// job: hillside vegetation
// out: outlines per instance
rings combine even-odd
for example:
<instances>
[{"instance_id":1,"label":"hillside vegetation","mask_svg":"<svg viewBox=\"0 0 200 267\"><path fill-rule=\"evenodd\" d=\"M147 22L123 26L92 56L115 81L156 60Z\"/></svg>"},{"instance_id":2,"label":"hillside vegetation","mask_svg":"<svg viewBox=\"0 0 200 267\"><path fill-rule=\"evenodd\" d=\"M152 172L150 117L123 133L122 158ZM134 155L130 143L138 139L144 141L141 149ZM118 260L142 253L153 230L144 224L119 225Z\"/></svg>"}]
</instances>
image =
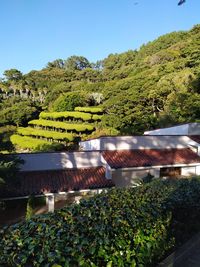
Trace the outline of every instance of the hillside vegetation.
<instances>
[{"instance_id":1,"label":"hillside vegetation","mask_svg":"<svg viewBox=\"0 0 200 267\"><path fill-rule=\"evenodd\" d=\"M10 140L12 144L17 152L28 151L47 151L72 150L77 149L78 145L78 141L81 139L85 139L93 133L96 129L102 117L103 109L94 107L77 107L78 110L84 109L84 111L76 111L54 112L41 112L39 115L39 119L32 120L28 122L28 127L17 127L16 132L10 136ZM86 114L85 109L87 112Z\"/></svg>"},{"instance_id":2,"label":"hillside vegetation","mask_svg":"<svg viewBox=\"0 0 200 267\"><path fill-rule=\"evenodd\" d=\"M189 31L172 32L144 45L137 51L129 51L119 54L111 54L106 58L95 63L90 62L83 56L72 56L65 60L59 59L48 63L46 67L39 71L32 71L24 75L17 69L5 70L4 77L0 83L0 108L1 126L8 125L27 126L28 120L37 119L40 111L61 112L71 111L86 112L83 121L89 109L74 109L78 106L83 107L97 106L105 110L103 117L101 112L97 115L102 116L102 120L98 127L100 133L137 134L141 134L144 130L186 122L200 120L200 25L196 25ZM43 119L46 113L42 113Z\"/></svg>"}]
</instances>

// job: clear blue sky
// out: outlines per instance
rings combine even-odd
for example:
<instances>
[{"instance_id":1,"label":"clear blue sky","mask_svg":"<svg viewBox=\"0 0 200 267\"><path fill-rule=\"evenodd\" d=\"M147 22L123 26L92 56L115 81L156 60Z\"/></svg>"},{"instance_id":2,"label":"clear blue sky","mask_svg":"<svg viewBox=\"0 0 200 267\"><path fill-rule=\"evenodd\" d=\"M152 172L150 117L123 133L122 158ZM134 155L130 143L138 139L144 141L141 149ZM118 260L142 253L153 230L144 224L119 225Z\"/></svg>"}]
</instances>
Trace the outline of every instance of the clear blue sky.
<instances>
[{"instance_id":1,"label":"clear blue sky","mask_svg":"<svg viewBox=\"0 0 200 267\"><path fill-rule=\"evenodd\" d=\"M178 0L0 0L0 7L1 12L0 21L0 78L5 69L16 68L26 73L33 69L37 70L43 68L50 61L60 58L65 59L72 55L82 55L94 62L99 59L104 59L109 53L118 53L132 49L138 49L142 44L154 39L161 35L172 31L185 30L189 29L194 25L200 23L200 0L187 0L185 4L179 7L177 5Z\"/></svg>"}]
</instances>

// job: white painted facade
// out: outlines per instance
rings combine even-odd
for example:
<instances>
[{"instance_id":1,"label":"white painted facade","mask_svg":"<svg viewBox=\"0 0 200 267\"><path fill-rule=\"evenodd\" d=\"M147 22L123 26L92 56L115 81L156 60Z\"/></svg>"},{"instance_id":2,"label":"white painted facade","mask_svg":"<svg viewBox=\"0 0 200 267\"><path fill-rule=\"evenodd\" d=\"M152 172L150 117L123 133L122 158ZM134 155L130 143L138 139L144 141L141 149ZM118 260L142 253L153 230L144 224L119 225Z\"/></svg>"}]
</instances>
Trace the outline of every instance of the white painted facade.
<instances>
[{"instance_id":1,"label":"white painted facade","mask_svg":"<svg viewBox=\"0 0 200 267\"><path fill-rule=\"evenodd\" d=\"M90 140L81 142L79 144L82 151L113 150L119 150L142 149L160 149L177 148L181 148L192 147L196 148L200 145L196 142L192 140L187 136L170 136L172 135L164 136L154 136L146 135L144 136L124 136L106 137L102 137L95 139ZM200 152L200 147L199 150Z\"/></svg>"},{"instance_id":2,"label":"white painted facade","mask_svg":"<svg viewBox=\"0 0 200 267\"><path fill-rule=\"evenodd\" d=\"M184 176L188 176L197 175L196 172L196 168L198 167L194 166L188 166L190 167L186 166L188 167L182 167L181 170L181 175Z\"/></svg>"},{"instance_id":3,"label":"white painted facade","mask_svg":"<svg viewBox=\"0 0 200 267\"><path fill-rule=\"evenodd\" d=\"M96 151L90 151L88 152L73 152L69 153L65 152L55 153L46 153L18 154L19 157L24 160L24 164L22 165L21 166L21 171L37 171L52 170L56 170L76 168L82 168L95 167L102 166L101 156L100 152Z\"/></svg>"},{"instance_id":4,"label":"white painted facade","mask_svg":"<svg viewBox=\"0 0 200 267\"><path fill-rule=\"evenodd\" d=\"M145 177L149 174L150 174L155 178L160 178L160 172L162 168L170 168L179 167L181 170L181 176L185 177L196 176L200 175L200 163L197 163L193 164L183 164L169 165L157 166L145 167L129 168L111 169L111 171L112 179L116 187L126 187L135 186L138 182L139 179L143 179Z\"/></svg>"},{"instance_id":5,"label":"white painted facade","mask_svg":"<svg viewBox=\"0 0 200 267\"><path fill-rule=\"evenodd\" d=\"M144 132L144 135L200 135L200 123L187 123L189 124L185 124L171 127L159 129Z\"/></svg>"}]
</instances>

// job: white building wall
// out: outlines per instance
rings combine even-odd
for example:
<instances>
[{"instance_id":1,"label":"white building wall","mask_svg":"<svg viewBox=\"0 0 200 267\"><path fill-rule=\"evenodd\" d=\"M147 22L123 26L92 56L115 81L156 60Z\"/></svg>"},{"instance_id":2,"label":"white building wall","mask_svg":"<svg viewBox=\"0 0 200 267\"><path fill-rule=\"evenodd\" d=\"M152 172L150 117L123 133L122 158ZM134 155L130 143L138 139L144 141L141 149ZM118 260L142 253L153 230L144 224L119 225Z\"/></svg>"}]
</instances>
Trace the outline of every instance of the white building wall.
<instances>
[{"instance_id":1,"label":"white building wall","mask_svg":"<svg viewBox=\"0 0 200 267\"><path fill-rule=\"evenodd\" d=\"M157 168L153 169L152 168L150 172L151 174L152 175L156 178L159 178L160 176L160 168L155 169Z\"/></svg>"},{"instance_id":2,"label":"white building wall","mask_svg":"<svg viewBox=\"0 0 200 267\"><path fill-rule=\"evenodd\" d=\"M79 146L80 150L87 151L96 150L94 151L98 150L101 150L100 143L100 139L91 139L91 140L79 142Z\"/></svg>"},{"instance_id":3,"label":"white building wall","mask_svg":"<svg viewBox=\"0 0 200 267\"><path fill-rule=\"evenodd\" d=\"M105 170L105 177L108 179L112 179L112 171L109 165L107 163Z\"/></svg>"},{"instance_id":4,"label":"white building wall","mask_svg":"<svg viewBox=\"0 0 200 267\"><path fill-rule=\"evenodd\" d=\"M181 175L184 176L189 176L196 175L196 168L198 167L194 166L191 166L187 167L182 167L181 170Z\"/></svg>"},{"instance_id":5,"label":"white building wall","mask_svg":"<svg viewBox=\"0 0 200 267\"><path fill-rule=\"evenodd\" d=\"M144 132L144 135L200 135L200 123L187 123L189 124L185 124L171 127L159 129Z\"/></svg>"},{"instance_id":6,"label":"white building wall","mask_svg":"<svg viewBox=\"0 0 200 267\"><path fill-rule=\"evenodd\" d=\"M200 166L196 166L196 175L199 175L200 177Z\"/></svg>"},{"instance_id":7,"label":"white building wall","mask_svg":"<svg viewBox=\"0 0 200 267\"><path fill-rule=\"evenodd\" d=\"M98 150L111 150L118 150L141 149L156 149L179 148L185 148L190 146L197 147L199 144L192 140L187 136L151 136L147 135L145 136L124 136L108 137L104 137L97 139L89 140L81 143L83 150L91 150L89 149ZM96 149L94 145L92 145L96 143L98 143L98 147L96 146L99 149Z\"/></svg>"},{"instance_id":8,"label":"white building wall","mask_svg":"<svg viewBox=\"0 0 200 267\"><path fill-rule=\"evenodd\" d=\"M197 152L199 156L200 154L200 145L198 146L197 147Z\"/></svg>"},{"instance_id":9,"label":"white building wall","mask_svg":"<svg viewBox=\"0 0 200 267\"><path fill-rule=\"evenodd\" d=\"M102 166L101 157L101 156L100 152L96 151L91 151L87 152L76 152L68 153L64 152L56 153L42 153L22 154L18 154L19 157L25 161L25 162L21 167L21 171L32 171L53 170L59 170L69 168L80 168L95 167Z\"/></svg>"},{"instance_id":10,"label":"white building wall","mask_svg":"<svg viewBox=\"0 0 200 267\"><path fill-rule=\"evenodd\" d=\"M191 135L200 135L200 123L190 123L189 125L188 134Z\"/></svg>"},{"instance_id":11,"label":"white building wall","mask_svg":"<svg viewBox=\"0 0 200 267\"><path fill-rule=\"evenodd\" d=\"M112 179L116 187L126 187L135 186L141 181L139 180L149 175L150 173L153 177L158 178L159 178L160 174L160 170L159 168L155 169L151 168L147 169L140 170L136 169L120 169L112 170Z\"/></svg>"},{"instance_id":12,"label":"white building wall","mask_svg":"<svg viewBox=\"0 0 200 267\"><path fill-rule=\"evenodd\" d=\"M158 129L150 131L146 131L145 130L144 135L188 135L189 133L189 126L188 124L184 124L184 125L175 126L167 128Z\"/></svg>"}]
</instances>

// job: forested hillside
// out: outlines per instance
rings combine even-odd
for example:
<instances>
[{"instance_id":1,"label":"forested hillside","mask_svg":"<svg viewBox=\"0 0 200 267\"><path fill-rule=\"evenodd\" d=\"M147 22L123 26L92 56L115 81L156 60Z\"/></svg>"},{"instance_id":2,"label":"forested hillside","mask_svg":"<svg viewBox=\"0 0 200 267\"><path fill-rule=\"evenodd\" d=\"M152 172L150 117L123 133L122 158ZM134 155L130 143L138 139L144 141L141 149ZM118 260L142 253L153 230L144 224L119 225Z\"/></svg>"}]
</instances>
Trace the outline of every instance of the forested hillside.
<instances>
[{"instance_id":1,"label":"forested hillside","mask_svg":"<svg viewBox=\"0 0 200 267\"><path fill-rule=\"evenodd\" d=\"M173 32L160 37L156 40L143 45L138 51L129 51L119 54L112 54L101 61L94 63L89 62L84 56L72 56L65 60L59 59L48 63L45 68L39 71L34 70L24 75L18 70L14 69L6 70L0 84L0 126L8 125L27 126L28 120L37 119L40 111L72 111L77 106L101 106L105 112L99 125L99 133L139 134L146 130L157 127L192 121L198 121L200 117L200 25L196 25L189 32Z\"/></svg>"}]
</instances>

